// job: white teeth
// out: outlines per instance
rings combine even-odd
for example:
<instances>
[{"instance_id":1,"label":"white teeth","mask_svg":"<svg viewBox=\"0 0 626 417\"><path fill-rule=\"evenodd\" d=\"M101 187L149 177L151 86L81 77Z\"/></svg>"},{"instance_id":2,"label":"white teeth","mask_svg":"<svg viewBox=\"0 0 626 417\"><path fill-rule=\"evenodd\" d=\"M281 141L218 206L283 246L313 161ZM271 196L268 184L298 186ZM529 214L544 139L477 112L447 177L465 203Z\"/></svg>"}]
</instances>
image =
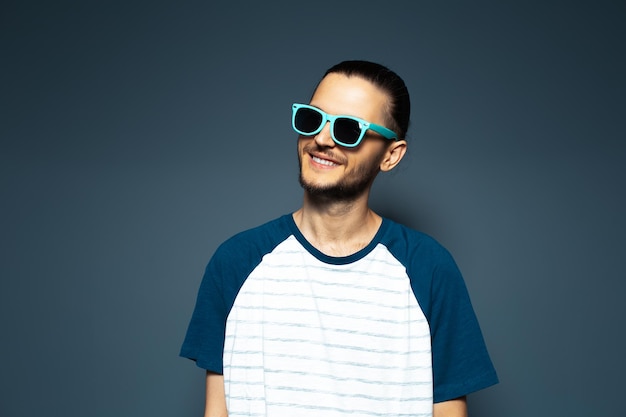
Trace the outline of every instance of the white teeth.
<instances>
[{"instance_id":1,"label":"white teeth","mask_svg":"<svg viewBox=\"0 0 626 417\"><path fill-rule=\"evenodd\" d=\"M313 156L312 159L317 163L328 166L333 166L337 165L336 163L326 160Z\"/></svg>"}]
</instances>

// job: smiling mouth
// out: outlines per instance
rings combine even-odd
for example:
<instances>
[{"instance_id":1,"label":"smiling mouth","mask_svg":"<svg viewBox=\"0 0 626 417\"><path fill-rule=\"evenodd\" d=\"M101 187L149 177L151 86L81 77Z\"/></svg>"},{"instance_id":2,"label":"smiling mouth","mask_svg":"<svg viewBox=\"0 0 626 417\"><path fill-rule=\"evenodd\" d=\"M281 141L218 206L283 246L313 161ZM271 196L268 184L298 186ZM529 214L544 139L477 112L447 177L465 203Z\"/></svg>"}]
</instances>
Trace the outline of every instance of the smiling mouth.
<instances>
[{"instance_id":1,"label":"smiling mouth","mask_svg":"<svg viewBox=\"0 0 626 417\"><path fill-rule=\"evenodd\" d=\"M317 163L326 166L338 166L338 164L331 161L314 156L311 156L312 160Z\"/></svg>"}]
</instances>

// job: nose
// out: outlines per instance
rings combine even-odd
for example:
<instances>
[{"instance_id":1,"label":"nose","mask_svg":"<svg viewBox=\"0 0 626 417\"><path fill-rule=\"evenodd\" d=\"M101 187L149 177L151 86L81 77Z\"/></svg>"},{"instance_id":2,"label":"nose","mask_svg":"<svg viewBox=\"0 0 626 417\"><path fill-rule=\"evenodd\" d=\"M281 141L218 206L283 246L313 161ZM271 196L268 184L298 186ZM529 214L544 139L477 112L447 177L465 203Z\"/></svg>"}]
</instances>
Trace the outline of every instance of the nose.
<instances>
[{"instance_id":1,"label":"nose","mask_svg":"<svg viewBox=\"0 0 626 417\"><path fill-rule=\"evenodd\" d=\"M335 143L331 136L331 125L328 120L325 125L321 131L314 137L315 142L320 146L325 147L334 147Z\"/></svg>"}]
</instances>

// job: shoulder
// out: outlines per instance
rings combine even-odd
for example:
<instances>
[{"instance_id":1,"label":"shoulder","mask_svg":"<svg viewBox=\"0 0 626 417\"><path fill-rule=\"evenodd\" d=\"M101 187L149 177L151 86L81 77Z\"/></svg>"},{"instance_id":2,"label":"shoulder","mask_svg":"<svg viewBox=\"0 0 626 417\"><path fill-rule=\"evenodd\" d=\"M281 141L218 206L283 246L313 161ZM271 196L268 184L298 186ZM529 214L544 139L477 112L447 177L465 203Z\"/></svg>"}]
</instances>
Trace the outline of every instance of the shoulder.
<instances>
[{"instance_id":1,"label":"shoulder","mask_svg":"<svg viewBox=\"0 0 626 417\"><path fill-rule=\"evenodd\" d=\"M201 291L205 286L210 291L214 288L222 288L219 292L226 292L234 299L236 292L254 269L260 265L264 256L272 251L290 235L289 217L285 215L260 226L240 232L223 242L213 254L205 270Z\"/></svg>"},{"instance_id":2,"label":"shoulder","mask_svg":"<svg viewBox=\"0 0 626 417\"><path fill-rule=\"evenodd\" d=\"M386 220L387 224L385 233L381 239L381 243L385 245L390 254L404 267L414 293L425 314L429 317L433 303L453 297L458 293L464 291L465 285L462 275L449 251L432 237L422 232L417 231L390 220Z\"/></svg>"},{"instance_id":3,"label":"shoulder","mask_svg":"<svg viewBox=\"0 0 626 417\"><path fill-rule=\"evenodd\" d=\"M289 215L284 215L278 218L261 225L238 233L228 239L221 244L216 251L213 257L215 259L230 258L234 257L239 258L243 256L250 257L259 258L273 250L276 246L289 237L292 233L290 226L290 222Z\"/></svg>"},{"instance_id":4,"label":"shoulder","mask_svg":"<svg viewBox=\"0 0 626 417\"><path fill-rule=\"evenodd\" d=\"M401 262L406 265L416 261L423 265L424 263L432 265L432 266L454 262L451 255L447 249L434 238L427 234L413 229L389 219L384 218L385 231L381 239L381 243L386 246L391 253Z\"/></svg>"}]
</instances>

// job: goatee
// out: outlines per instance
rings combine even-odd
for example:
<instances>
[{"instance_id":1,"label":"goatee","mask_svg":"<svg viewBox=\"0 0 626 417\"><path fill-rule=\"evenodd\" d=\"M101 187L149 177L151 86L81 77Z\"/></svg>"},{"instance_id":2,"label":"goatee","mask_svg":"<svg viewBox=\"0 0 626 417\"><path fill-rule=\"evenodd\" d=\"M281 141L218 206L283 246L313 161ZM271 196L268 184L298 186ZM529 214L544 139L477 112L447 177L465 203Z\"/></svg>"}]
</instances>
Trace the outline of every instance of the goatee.
<instances>
[{"instance_id":1,"label":"goatee","mask_svg":"<svg viewBox=\"0 0 626 417\"><path fill-rule=\"evenodd\" d=\"M301 160L300 167L299 182L302 187L310 196L327 201L346 202L354 201L368 191L379 171L379 167L378 163L365 164L357 167L344 178L332 184L318 185L304 179L302 173Z\"/></svg>"}]
</instances>

